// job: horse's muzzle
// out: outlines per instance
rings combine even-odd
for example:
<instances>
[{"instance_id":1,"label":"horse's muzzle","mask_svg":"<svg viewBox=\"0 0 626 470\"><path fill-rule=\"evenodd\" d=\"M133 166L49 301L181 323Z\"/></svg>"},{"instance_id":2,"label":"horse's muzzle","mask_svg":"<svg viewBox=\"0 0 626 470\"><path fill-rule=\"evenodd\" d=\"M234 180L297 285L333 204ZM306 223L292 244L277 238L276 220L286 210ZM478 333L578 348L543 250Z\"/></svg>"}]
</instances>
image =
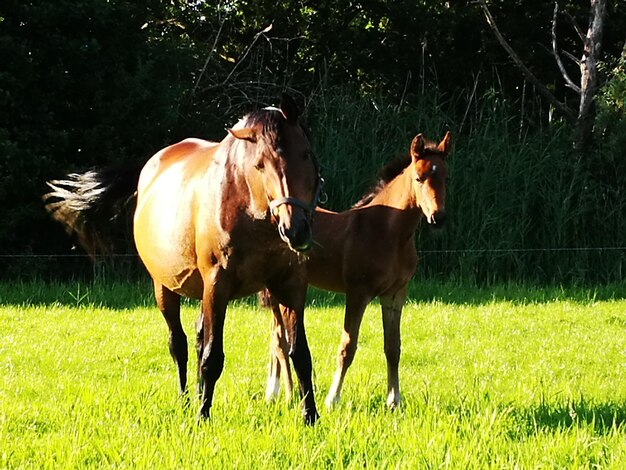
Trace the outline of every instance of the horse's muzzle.
<instances>
[{"instance_id":1,"label":"horse's muzzle","mask_svg":"<svg viewBox=\"0 0 626 470\"><path fill-rule=\"evenodd\" d=\"M442 228L445 224L447 219L446 214L444 211L437 211L427 217L427 222L432 226L436 228Z\"/></svg>"},{"instance_id":2,"label":"horse's muzzle","mask_svg":"<svg viewBox=\"0 0 626 470\"><path fill-rule=\"evenodd\" d=\"M302 252L307 251L311 248L312 240L312 232L310 223L306 217L298 217L291 221L291 225L287 226L284 222L279 222L278 227L279 234L282 240L286 242L292 251Z\"/></svg>"}]
</instances>

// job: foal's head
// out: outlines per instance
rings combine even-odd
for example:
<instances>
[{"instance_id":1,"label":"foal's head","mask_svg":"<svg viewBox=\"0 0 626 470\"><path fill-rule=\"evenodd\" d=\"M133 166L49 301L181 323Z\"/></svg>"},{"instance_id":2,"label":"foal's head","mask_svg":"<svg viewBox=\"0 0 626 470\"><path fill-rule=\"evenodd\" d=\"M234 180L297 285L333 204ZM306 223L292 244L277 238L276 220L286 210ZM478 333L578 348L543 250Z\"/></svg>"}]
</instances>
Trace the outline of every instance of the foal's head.
<instances>
[{"instance_id":1,"label":"foal's head","mask_svg":"<svg viewBox=\"0 0 626 470\"><path fill-rule=\"evenodd\" d=\"M441 227L446 219L445 206L446 186L448 174L446 160L451 149L452 139L451 131L448 131L442 141L438 144L426 140L422 134L418 134L412 141L410 152L411 160L411 168L416 201L422 210L428 223L436 227Z\"/></svg>"},{"instance_id":2,"label":"foal's head","mask_svg":"<svg viewBox=\"0 0 626 470\"><path fill-rule=\"evenodd\" d=\"M298 110L293 98L284 94L279 108L266 108L249 114L243 127L229 130L236 139L242 139L254 144L253 154L246 157L248 166L258 177L252 179L263 185L255 190L263 193L273 220L277 225L280 237L293 251L307 251L312 243L311 216L319 195L320 181L317 162L312 152L308 136L305 130L299 122Z\"/></svg>"}]
</instances>

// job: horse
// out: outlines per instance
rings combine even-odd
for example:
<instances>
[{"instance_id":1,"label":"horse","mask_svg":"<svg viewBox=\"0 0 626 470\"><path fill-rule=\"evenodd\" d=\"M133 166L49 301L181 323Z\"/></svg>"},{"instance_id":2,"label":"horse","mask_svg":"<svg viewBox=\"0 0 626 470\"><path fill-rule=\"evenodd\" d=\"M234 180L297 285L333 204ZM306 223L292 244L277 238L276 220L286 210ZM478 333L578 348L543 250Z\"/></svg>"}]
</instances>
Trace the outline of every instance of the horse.
<instances>
[{"instance_id":1,"label":"horse","mask_svg":"<svg viewBox=\"0 0 626 470\"><path fill-rule=\"evenodd\" d=\"M452 143L452 134L448 131L440 143L431 142L420 133L412 140L409 155L388 164L381 172L381 177L374 189L347 211L337 213L317 207L313 219L313 247L307 259L307 275L309 284L325 290L345 293L346 304L343 329L338 356L338 366L325 404L330 408L339 402L346 372L354 360L362 318L366 307L375 297L379 297L382 310L384 344L387 366L387 407L396 408L401 402L398 371L401 349L400 321L408 284L414 274L418 261L415 239L415 233L422 219L434 227L442 227L446 220L445 201L448 172L446 162ZM292 378L286 354L290 334L285 332L284 315L287 311L278 298L265 291L261 299L273 309L274 315L270 345L270 369L266 393L267 400L273 400L279 394L281 370L288 401L292 394Z\"/></svg>"},{"instance_id":2,"label":"horse","mask_svg":"<svg viewBox=\"0 0 626 470\"><path fill-rule=\"evenodd\" d=\"M156 302L169 328L169 350L177 366L181 394L187 395L188 342L180 320L180 296L202 300L197 349L200 396L200 417L209 418L216 383L224 368L223 332L227 306L230 301L265 289L284 306L280 321L291 334L288 347L299 382L305 421L312 425L319 416L315 404L312 380L312 363L303 320L307 285L304 258L312 243L311 217L318 200L321 182L317 160L311 149L307 130L300 123L297 106L291 97L283 95L279 108L267 108L251 112L239 121L219 143L191 138L162 149L149 159L140 172L129 172L139 179L109 173L108 181L98 180L98 171L82 175L74 174L67 180L48 182L53 191L44 196L49 212L70 231L80 232L96 226L88 216L99 212L95 208L112 192L118 200L137 192L133 224L134 240L139 256L153 280ZM82 234L79 239L94 241L99 238Z\"/></svg>"}]
</instances>

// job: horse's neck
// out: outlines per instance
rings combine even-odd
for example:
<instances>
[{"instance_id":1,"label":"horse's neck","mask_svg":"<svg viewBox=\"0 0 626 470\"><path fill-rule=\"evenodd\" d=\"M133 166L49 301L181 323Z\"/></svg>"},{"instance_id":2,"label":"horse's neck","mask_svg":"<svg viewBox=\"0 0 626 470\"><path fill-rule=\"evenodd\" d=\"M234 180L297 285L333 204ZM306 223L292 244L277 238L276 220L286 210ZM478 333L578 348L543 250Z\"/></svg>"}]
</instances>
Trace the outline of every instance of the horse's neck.
<instances>
[{"instance_id":1,"label":"horse's neck","mask_svg":"<svg viewBox=\"0 0 626 470\"><path fill-rule=\"evenodd\" d=\"M269 206L260 175L256 172L246 167L245 160L236 149L237 145L245 145L242 143L231 146L229 150L224 156L224 180L227 181L241 192L241 197L237 198L232 197L232 190L228 193L223 193L222 204L236 203L240 207L243 201L247 207L247 213L254 219L262 219L266 218Z\"/></svg>"}]
</instances>

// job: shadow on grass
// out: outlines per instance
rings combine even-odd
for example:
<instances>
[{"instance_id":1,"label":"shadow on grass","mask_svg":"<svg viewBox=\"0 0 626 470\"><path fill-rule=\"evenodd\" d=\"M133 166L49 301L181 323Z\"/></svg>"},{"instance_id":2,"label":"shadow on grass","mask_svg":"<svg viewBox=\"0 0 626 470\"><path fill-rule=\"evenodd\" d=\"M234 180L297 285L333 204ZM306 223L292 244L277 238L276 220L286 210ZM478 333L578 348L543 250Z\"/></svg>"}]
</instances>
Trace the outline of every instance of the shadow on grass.
<instances>
[{"instance_id":1,"label":"shadow on grass","mask_svg":"<svg viewBox=\"0 0 626 470\"><path fill-rule=\"evenodd\" d=\"M444 304L463 305L481 305L504 301L520 304L533 304L560 301L572 301L577 303L588 304L598 301L626 299L626 283L597 286L547 286L512 284L485 286L414 280L409 287L408 302L419 303L440 302ZM116 309L140 307L149 307L155 305L151 280L145 279L118 280L70 281L61 282L37 281L0 282L0 305L43 305L58 304L70 306L93 305ZM324 291L311 287L308 292L307 307L336 307L345 305L345 294ZM251 306L258 305L256 294L236 301Z\"/></svg>"},{"instance_id":2,"label":"shadow on grass","mask_svg":"<svg viewBox=\"0 0 626 470\"><path fill-rule=\"evenodd\" d=\"M0 283L0 305L21 305L34 306L61 305L71 307L77 307L90 305L114 309L133 308L155 305L151 282L142 282L134 280L129 282L114 281L106 282L70 281L58 282L29 281L10 283Z\"/></svg>"},{"instance_id":3,"label":"shadow on grass","mask_svg":"<svg viewBox=\"0 0 626 470\"><path fill-rule=\"evenodd\" d=\"M517 284L475 285L455 283L439 283L431 281L422 281L415 280L410 284L409 300L415 302L441 302L445 304L466 305L481 305L504 301L522 305L553 302L558 301L569 301L585 304L603 301L626 299L626 283L619 283L604 285L579 286Z\"/></svg>"},{"instance_id":4,"label":"shadow on grass","mask_svg":"<svg viewBox=\"0 0 626 470\"><path fill-rule=\"evenodd\" d=\"M409 293L407 302L420 303L440 302L444 304L461 305L482 305L503 301L521 305L553 302L558 301L570 301L583 304L589 304L599 301L604 301L626 299L626 283L594 286L550 286L515 284L503 284L488 286L413 280L409 286ZM308 305L319 306L345 306L345 295L340 293L328 292L311 287L308 296Z\"/></svg>"},{"instance_id":5,"label":"shadow on grass","mask_svg":"<svg viewBox=\"0 0 626 470\"><path fill-rule=\"evenodd\" d=\"M150 279L140 280L133 279L126 282L120 280L108 281L77 281L73 282L19 281L11 283L0 282L0 306L43 306L58 305L76 308L86 306L92 306L113 309L130 309L144 307L157 309L153 291L153 285ZM251 296L235 300L233 304L256 306L257 302L256 296ZM197 306L199 312L199 300L183 298L182 303Z\"/></svg>"},{"instance_id":6,"label":"shadow on grass","mask_svg":"<svg viewBox=\"0 0 626 470\"><path fill-rule=\"evenodd\" d=\"M598 436L607 436L617 433L623 434L626 428L626 402L621 394L614 399L603 401L581 397L577 399L566 398L550 401L543 401L525 406L508 403L493 403L486 394L475 397L469 397L465 400L461 398L460 403L453 403L445 407L448 413L476 425L476 421L482 426L484 417L488 415L490 419L496 416L504 422L502 429L506 429L507 436L514 440L523 440L541 434L568 433L576 429L583 429ZM426 408L430 406L427 401ZM490 410L486 415L485 410ZM497 410L495 414L494 405Z\"/></svg>"},{"instance_id":7,"label":"shadow on grass","mask_svg":"<svg viewBox=\"0 0 626 470\"><path fill-rule=\"evenodd\" d=\"M626 402L605 402L595 403L580 399L581 400L558 403L544 403L521 410L516 410L511 413L521 425L519 430L523 438L543 431L560 430L565 430L576 427L591 428L596 435L607 435L622 429L626 421Z\"/></svg>"}]
</instances>

